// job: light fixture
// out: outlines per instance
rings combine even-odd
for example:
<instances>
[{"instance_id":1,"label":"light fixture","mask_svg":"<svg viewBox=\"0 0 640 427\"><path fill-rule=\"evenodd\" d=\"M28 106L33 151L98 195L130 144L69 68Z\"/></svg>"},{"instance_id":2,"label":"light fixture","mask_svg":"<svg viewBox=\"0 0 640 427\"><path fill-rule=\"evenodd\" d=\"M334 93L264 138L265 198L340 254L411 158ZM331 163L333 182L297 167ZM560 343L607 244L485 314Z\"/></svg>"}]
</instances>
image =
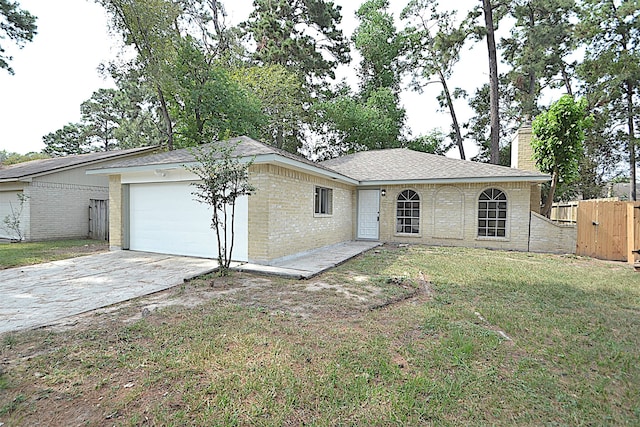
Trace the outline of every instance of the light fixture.
<instances>
[{"instance_id":1,"label":"light fixture","mask_svg":"<svg viewBox=\"0 0 640 427\"><path fill-rule=\"evenodd\" d=\"M386 189L382 189L381 191L381 195L382 197L386 196Z\"/></svg>"}]
</instances>

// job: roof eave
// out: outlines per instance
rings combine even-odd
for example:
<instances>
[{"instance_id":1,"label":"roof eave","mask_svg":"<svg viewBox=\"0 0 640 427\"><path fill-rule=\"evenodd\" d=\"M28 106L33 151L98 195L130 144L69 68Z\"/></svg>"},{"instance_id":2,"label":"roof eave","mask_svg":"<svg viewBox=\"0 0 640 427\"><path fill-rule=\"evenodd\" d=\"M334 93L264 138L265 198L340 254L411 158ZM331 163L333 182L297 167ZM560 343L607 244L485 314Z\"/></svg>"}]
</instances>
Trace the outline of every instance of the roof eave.
<instances>
[{"instance_id":1,"label":"roof eave","mask_svg":"<svg viewBox=\"0 0 640 427\"><path fill-rule=\"evenodd\" d=\"M360 181L360 186L402 185L431 184L449 184L472 183L493 183L516 182L520 182L543 183L549 181L552 177L544 175L539 176L491 177L473 177L451 178L418 179L398 180L364 180Z\"/></svg>"},{"instance_id":2,"label":"roof eave","mask_svg":"<svg viewBox=\"0 0 640 427\"><path fill-rule=\"evenodd\" d=\"M182 168L186 165L192 164L194 162L182 162L178 163L150 164L146 165L123 167L106 167L104 168L87 170L86 175L114 175L118 174L142 172L160 170L170 170Z\"/></svg>"},{"instance_id":3,"label":"roof eave","mask_svg":"<svg viewBox=\"0 0 640 427\"><path fill-rule=\"evenodd\" d=\"M9 183L13 182L24 183L28 183L32 182L32 177L31 175L27 175L25 176L17 177L0 179L0 183Z\"/></svg>"}]
</instances>

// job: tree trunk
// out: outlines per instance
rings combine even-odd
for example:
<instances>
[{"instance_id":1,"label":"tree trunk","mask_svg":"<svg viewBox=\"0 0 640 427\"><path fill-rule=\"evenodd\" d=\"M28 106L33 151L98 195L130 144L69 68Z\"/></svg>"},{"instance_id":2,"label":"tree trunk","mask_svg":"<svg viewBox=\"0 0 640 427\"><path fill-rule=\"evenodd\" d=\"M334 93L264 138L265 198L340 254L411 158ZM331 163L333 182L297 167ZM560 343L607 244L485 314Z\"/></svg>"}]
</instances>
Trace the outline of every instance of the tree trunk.
<instances>
[{"instance_id":1,"label":"tree trunk","mask_svg":"<svg viewBox=\"0 0 640 427\"><path fill-rule=\"evenodd\" d=\"M545 201L541 209L541 215L542 215L548 218L550 217L551 210L553 203L556 189L559 178L559 176L557 168L554 168L552 175L552 178L550 187L549 192Z\"/></svg>"},{"instance_id":2,"label":"tree trunk","mask_svg":"<svg viewBox=\"0 0 640 427\"><path fill-rule=\"evenodd\" d=\"M634 89L632 81L627 81L626 84L628 131L628 147L630 159L630 180L631 184L630 195L630 201L637 201L636 186L636 159L635 140L634 117L634 110L633 95Z\"/></svg>"},{"instance_id":3,"label":"tree trunk","mask_svg":"<svg viewBox=\"0 0 640 427\"><path fill-rule=\"evenodd\" d=\"M217 243L218 251L218 272L220 276L225 276L229 273L227 272L225 260L226 249L223 244L223 241L221 237L221 231L225 233L225 239L226 237L226 230L221 225L221 220L226 222L226 218L220 218L221 214L215 205L211 206L214 210L213 214L212 221L213 228L216 234Z\"/></svg>"},{"instance_id":4,"label":"tree trunk","mask_svg":"<svg viewBox=\"0 0 640 427\"><path fill-rule=\"evenodd\" d=\"M173 131L172 124L165 98L162 90L159 85L156 85L156 88L160 105L161 114L163 118L165 125L165 131L167 138L167 146L170 151L174 150L173 137Z\"/></svg>"},{"instance_id":5,"label":"tree trunk","mask_svg":"<svg viewBox=\"0 0 640 427\"><path fill-rule=\"evenodd\" d=\"M438 70L438 74L444 91L448 107L452 120L452 124L454 131L457 145L459 149L460 156L462 160L466 160L460 128L454 108L452 100L445 77L441 70Z\"/></svg>"},{"instance_id":6,"label":"tree trunk","mask_svg":"<svg viewBox=\"0 0 640 427\"><path fill-rule=\"evenodd\" d=\"M536 74L533 66L530 65L526 68L528 80L525 96L524 109L524 118L526 123L531 123L533 119L534 113L537 105L536 80ZM531 29L536 25L534 12L529 5L529 25Z\"/></svg>"},{"instance_id":7,"label":"tree trunk","mask_svg":"<svg viewBox=\"0 0 640 427\"><path fill-rule=\"evenodd\" d=\"M276 128L276 133L275 144L276 148L281 149L285 149L284 144L284 132L281 125L277 123Z\"/></svg>"},{"instance_id":8,"label":"tree trunk","mask_svg":"<svg viewBox=\"0 0 640 427\"><path fill-rule=\"evenodd\" d=\"M215 32L218 39L218 53L222 55L226 54L230 49L230 43L226 34L223 21L225 14L224 8L222 4L219 0L209 0L209 6L212 12L212 20L214 27Z\"/></svg>"},{"instance_id":9,"label":"tree trunk","mask_svg":"<svg viewBox=\"0 0 640 427\"><path fill-rule=\"evenodd\" d=\"M562 75L564 84L568 94L572 96L573 96L573 93L571 83L571 79L566 69L566 66L563 62L562 71Z\"/></svg>"},{"instance_id":10,"label":"tree trunk","mask_svg":"<svg viewBox=\"0 0 640 427\"><path fill-rule=\"evenodd\" d=\"M497 55L495 37L495 27L494 27L492 6L490 0L482 0L485 22L487 33L487 42L489 61L490 89L490 118L491 134L490 157L491 164L499 164L499 149L500 132L499 109L498 74L497 69Z\"/></svg>"}]
</instances>

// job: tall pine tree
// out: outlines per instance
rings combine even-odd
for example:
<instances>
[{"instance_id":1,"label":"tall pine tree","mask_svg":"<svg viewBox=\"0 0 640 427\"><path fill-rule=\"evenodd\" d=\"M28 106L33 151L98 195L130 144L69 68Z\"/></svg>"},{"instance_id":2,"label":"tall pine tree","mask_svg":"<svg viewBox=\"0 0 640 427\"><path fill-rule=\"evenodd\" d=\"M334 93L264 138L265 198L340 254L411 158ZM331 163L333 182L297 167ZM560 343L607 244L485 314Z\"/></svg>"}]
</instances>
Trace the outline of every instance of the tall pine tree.
<instances>
[{"instance_id":1,"label":"tall pine tree","mask_svg":"<svg viewBox=\"0 0 640 427\"><path fill-rule=\"evenodd\" d=\"M640 3L632 0L583 0L580 12L580 22L578 30L585 43L586 48L585 59L578 69L580 75L585 82L583 90L586 94L590 104L596 107L606 105L610 124L609 131L625 141L631 179L630 200L636 200L636 157L637 147L636 124L638 120L638 105L640 105L640 37Z\"/></svg>"}]
</instances>

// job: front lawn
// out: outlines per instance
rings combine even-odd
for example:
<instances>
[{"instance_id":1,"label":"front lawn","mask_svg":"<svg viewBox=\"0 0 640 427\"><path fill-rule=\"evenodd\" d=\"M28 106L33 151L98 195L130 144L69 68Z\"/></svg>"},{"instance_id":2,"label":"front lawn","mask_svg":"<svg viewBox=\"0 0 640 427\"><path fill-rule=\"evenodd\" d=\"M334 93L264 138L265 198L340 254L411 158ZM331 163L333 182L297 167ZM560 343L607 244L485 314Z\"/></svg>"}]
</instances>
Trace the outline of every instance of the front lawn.
<instances>
[{"instance_id":1,"label":"front lawn","mask_svg":"<svg viewBox=\"0 0 640 427\"><path fill-rule=\"evenodd\" d=\"M85 240L68 240L33 242L11 243L0 243L0 269L30 265L70 258L97 252L109 250L106 242L100 241L83 239Z\"/></svg>"},{"instance_id":2,"label":"front lawn","mask_svg":"<svg viewBox=\"0 0 640 427\"><path fill-rule=\"evenodd\" d=\"M157 296L105 314L99 313L70 329L4 334L0 352L0 423L7 425L302 425L332 426L337 425L480 425L640 425L640 275L627 265L574 257L467 249L418 247L398 248L385 246L355 259L307 283L238 275L227 281L206 277L169 291L161 305ZM211 292L217 288L219 296L203 304L194 303L193 294ZM251 290L263 291L260 298L251 298ZM143 307L152 307L140 316L133 316ZM393 304L379 304L381 295ZM373 294L375 303L366 303Z\"/></svg>"}]
</instances>

